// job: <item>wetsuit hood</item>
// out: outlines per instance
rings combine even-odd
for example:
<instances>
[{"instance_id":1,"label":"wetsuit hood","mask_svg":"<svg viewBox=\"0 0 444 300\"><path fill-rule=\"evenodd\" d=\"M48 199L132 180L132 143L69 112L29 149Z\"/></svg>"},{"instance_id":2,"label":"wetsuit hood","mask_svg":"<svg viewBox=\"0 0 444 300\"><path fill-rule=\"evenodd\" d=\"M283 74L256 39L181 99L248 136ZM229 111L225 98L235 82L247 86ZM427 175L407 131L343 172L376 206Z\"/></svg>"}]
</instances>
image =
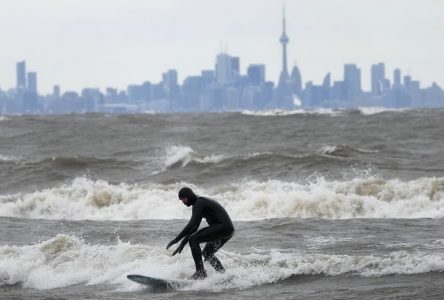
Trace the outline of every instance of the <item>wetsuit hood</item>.
<instances>
[{"instance_id":1,"label":"wetsuit hood","mask_svg":"<svg viewBox=\"0 0 444 300\"><path fill-rule=\"evenodd\" d=\"M197 198L197 197L191 189L187 187L185 187L181 189L178 194L179 199L187 198L187 200L188 200L186 205L189 206L193 205L196 202Z\"/></svg>"}]
</instances>

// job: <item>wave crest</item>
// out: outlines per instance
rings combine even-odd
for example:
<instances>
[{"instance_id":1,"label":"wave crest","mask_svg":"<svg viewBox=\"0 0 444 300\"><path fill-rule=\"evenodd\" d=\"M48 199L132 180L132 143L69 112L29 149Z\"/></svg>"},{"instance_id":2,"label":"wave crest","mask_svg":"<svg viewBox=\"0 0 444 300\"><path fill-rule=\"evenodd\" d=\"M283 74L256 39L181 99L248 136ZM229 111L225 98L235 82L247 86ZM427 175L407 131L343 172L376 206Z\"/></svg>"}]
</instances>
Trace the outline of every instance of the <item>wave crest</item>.
<instances>
[{"instance_id":1,"label":"wave crest","mask_svg":"<svg viewBox=\"0 0 444 300\"><path fill-rule=\"evenodd\" d=\"M348 181L327 181L323 178L318 178L316 182L300 183L273 180L262 182L248 181L205 188L193 187L198 194L213 197L224 205L234 220L257 220L273 218L311 218L334 219L369 218L444 218L444 178L422 178L406 182L398 180L385 180L378 178L355 179ZM165 185L156 184L136 185L125 184L113 185L105 181L93 181L86 178L77 178L70 184L25 194L0 196L0 215L9 217L55 219L85 220L184 219L188 219L190 212L177 199L177 191L184 183Z\"/></svg>"},{"instance_id":2,"label":"wave crest","mask_svg":"<svg viewBox=\"0 0 444 300\"><path fill-rule=\"evenodd\" d=\"M60 234L52 238L34 245L16 246L0 246L0 286L20 284L25 287L43 290L79 284L104 284L119 285L121 290L138 290L140 286L127 280L126 274L137 273L167 278L190 279L193 267L192 256L172 256L162 247L143 245L136 245L119 241L110 245L101 245L87 244L80 238L69 235ZM193 282L188 290L219 290L237 288L247 288L289 279L295 276L314 275L336 276L346 274L355 276L372 277L400 274L418 274L444 271L444 256L438 253L396 251L383 255L347 255L312 253L277 250L258 250L254 253L246 255L223 251L220 256L227 254L223 261L227 268L226 274L216 274L213 269L208 270L209 277L204 281Z\"/></svg>"}]
</instances>

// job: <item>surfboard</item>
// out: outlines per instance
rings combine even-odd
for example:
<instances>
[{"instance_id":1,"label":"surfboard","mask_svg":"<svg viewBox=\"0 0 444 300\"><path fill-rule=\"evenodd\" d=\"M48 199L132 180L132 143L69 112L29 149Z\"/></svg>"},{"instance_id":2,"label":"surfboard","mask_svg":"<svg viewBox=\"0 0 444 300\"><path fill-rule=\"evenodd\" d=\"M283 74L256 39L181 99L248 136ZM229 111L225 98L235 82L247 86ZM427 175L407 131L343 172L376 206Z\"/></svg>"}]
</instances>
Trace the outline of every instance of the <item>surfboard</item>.
<instances>
[{"instance_id":1,"label":"surfboard","mask_svg":"<svg viewBox=\"0 0 444 300\"><path fill-rule=\"evenodd\" d=\"M165 279L148 276L133 274L129 275L127 275L127 278L132 281L151 287L155 289L168 290L174 290L182 288L191 285L192 281L188 280L181 280Z\"/></svg>"}]
</instances>

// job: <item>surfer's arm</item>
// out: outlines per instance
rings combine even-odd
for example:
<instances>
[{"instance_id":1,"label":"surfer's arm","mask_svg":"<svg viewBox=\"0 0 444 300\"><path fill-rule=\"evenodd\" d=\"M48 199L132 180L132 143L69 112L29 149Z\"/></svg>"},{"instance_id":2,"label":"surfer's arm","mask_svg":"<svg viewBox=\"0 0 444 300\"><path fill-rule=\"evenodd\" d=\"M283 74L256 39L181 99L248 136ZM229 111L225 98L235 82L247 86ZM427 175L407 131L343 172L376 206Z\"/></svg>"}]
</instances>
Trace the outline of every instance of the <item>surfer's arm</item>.
<instances>
[{"instance_id":1,"label":"surfer's arm","mask_svg":"<svg viewBox=\"0 0 444 300\"><path fill-rule=\"evenodd\" d=\"M175 242L176 243L181 240L186 236L189 236L199 228L202 218L202 212L203 208L202 205L198 205L201 203L195 203L197 204L193 205L192 216L189 222L174 240Z\"/></svg>"}]
</instances>

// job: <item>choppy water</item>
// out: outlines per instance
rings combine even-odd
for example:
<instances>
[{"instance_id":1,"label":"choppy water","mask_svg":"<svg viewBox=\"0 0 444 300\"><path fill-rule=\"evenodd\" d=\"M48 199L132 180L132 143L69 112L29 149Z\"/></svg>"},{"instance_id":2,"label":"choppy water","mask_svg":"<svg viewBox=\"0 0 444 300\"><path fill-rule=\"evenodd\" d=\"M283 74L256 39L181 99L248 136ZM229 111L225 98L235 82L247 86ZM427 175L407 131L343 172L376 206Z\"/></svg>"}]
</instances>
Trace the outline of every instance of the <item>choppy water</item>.
<instances>
[{"instance_id":1,"label":"choppy water","mask_svg":"<svg viewBox=\"0 0 444 300\"><path fill-rule=\"evenodd\" d=\"M438 299L444 298L444 141L443 110L387 111L380 109L363 109L352 111L280 111L213 114L133 115L7 116L0 119L0 299L100 298L121 299L212 298L342 299L388 297ZM194 187L199 193L216 199L225 206L235 222L236 234L219 256L228 269L225 274L217 274L208 266L209 278L180 291L161 293L145 289L125 279L128 273L137 273L172 278L189 278L194 268L189 249L172 258L164 246L186 223L191 211L177 200L177 190L185 184Z\"/></svg>"}]
</instances>

